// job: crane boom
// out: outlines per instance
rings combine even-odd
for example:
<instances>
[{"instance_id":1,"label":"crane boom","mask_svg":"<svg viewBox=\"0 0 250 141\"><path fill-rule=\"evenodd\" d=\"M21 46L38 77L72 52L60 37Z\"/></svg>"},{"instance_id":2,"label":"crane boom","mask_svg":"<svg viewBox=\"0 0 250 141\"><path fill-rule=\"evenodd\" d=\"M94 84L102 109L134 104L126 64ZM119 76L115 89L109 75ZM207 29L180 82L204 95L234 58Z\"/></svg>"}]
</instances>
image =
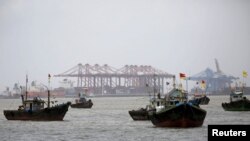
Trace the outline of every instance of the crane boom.
<instances>
[{"instance_id":1,"label":"crane boom","mask_svg":"<svg viewBox=\"0 0 250 141\"><path fill-rule=\"evenodd\" d=\"M215 57L215 61L217 72L219 73L223 72L220 70L219 64L216 58Z\"/></svg>"}]
</instances>

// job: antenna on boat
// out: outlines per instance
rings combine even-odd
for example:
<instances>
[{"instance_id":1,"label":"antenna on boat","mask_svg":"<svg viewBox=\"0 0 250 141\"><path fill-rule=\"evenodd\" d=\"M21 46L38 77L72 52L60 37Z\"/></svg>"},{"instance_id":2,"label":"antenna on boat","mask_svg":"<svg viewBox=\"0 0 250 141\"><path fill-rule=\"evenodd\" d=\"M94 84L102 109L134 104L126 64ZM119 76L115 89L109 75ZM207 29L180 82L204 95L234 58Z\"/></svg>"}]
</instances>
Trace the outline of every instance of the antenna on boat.
<instances>
[{"instance_id":1,"label":"antenna on boat","mask_svg":"<svg viewBox=\"0 0 250 141\"><path fill-rule=\"evenodd\" d=\"M157 74L152 75L155 77L153 77L154 81L154 90L153 88L154 94L154 98L155 100L156 87L156 77L155 79L156 75Z\"/></svg>"},{"instance_id":2,"label":"antenna on boat","mask_svg":"<svg viewBox=\"0 0 250 141\"><path fill-rule=\"evenodd\" d=\"M51 76L52 75L48 74L48 109L50 106L50 80Z\"/></svg>"},{"instance_id":3,"label":"antenna on boat","mask_svg":"<svg viewBox=\"0 0 250 141\"><path fill-rule=\"evenodd\" d=\"M149 85L146 83L147 92L149 93L149 100L151 96L149 89Z\"/></svg>"},{"instance_id":4,"label":"antenna on boat","mask_svg":"<svg viewBox=\"0 0 250 141\"><path fill-rule=\"evenodd\" d=\"M168 90L169 82L166 82L166 87L167 85L166 91L167 89L167 93L168 95Z\"/></svg>"},{"instance_id":5,"label":"antenna on boat","mask_svg":"<svg viewBox=\"0 0 250 141\"><path fill-rule=\"evenodd\" d=\"M23 93L22 86L20 86L21 92L21 97L23 106L24 104L24 97Z\"/></svg>"},{"instance_id":6,"label":"antenna on boat","mask_svg":"<svg viewBox=\"0 0 250 141\"><path fill-rule=\"evenodd\" d=\"M26 85L25 96L25 100L27 100L27 93L28 95L27 87L28 79L28 75L26 73Z\"/></svg>"},{"instance_id":7,"label":"antenna on boat","mask_svg":"<svg viewBox=\"0 0 250 141\"><path fill-rule=\"evenodd\" d=\"M192 79L190 77L186 77L186 90L188 93L188 80Z\"/></svg>"},{"instance_id":8,"label":"antenna on boat","mask_svg":"<svg viewBox=\"0 0 250 141\"><path fill-rule=\"evenodd\" d=\"M176 79L174 74L173 76L173 86L175 90L176 86L176 82L175 84Z\"/></svg>"}]
</instances>

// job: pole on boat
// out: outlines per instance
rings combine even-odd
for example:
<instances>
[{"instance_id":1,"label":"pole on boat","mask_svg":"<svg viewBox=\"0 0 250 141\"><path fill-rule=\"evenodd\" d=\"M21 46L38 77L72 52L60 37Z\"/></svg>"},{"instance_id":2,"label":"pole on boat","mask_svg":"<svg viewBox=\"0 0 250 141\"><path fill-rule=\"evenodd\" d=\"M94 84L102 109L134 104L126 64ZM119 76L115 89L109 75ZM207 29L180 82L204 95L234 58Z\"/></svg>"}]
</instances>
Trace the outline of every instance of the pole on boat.
<instances>
[{"instance_id":1,"label":"pole on boat","mask_svg":"<svg viewBox=\"0 0 250 141\"><path fill-rule=\"evenodd\" d=\"M169 82L166 82L166 84L167 88L166 86L167 93L168 95L168 88Z\"/></svg>"},{"instance_id":2,"label":"pole on boat","mask_svg":"<svg viewBox=\"0 0 250 141\"><path fill-rule=\"evenodd\" d=\"M176 87L175 80L176 82L175 78L175 74L173 77L173 86L175 90Z\"/></svg>"},{"instance_id":3,"label":"pole on boat","mask_svg":"<svg viewBox=\"0 0 250 141\"><path fill-rule=\"evenodd\" d=\"M188 93L188 80L191 78L187 77L186 80L186 90Z\"/></svg>"},{"instance_id":4,"label":"pole on boat","mask_svg":"<svg viewBox=\"0 0 250 141\"><path fill-rule=\"evenodd\" d=\"M153 88L154 94L154 101L155 99L156 87L156 74L152 75L155 77L153 77L154 81L154 90Z\"/></svg>"},{"instance_id":5,"label":"pole on boat","mask_svg":"<svg viewBox=\"0 0 250 141\"><path fill-rule=\"evenodd\" d=\"M51 76L52 75L48 74L48 108L50 108L50 80Z\"/></svg>"},{"instance_id":6,"label":"pole on boat","mask_svg":"<svg viewBox=\"0 0 250 141\"><path fill-rule=\"evenodd\" d=\"M103 78L101 78L101 94L103 97Z\"/></svg>"},{"instance_id":7,"label":"pole on boat","mask_svg":"<svg viewBox=\"0 0 250 141\"><path fill-rule=\"evenodd\" d=\"M23 106L24 104L24 97L23 93L22 86L20 86L21 92L21 97Z\"/></svg>"},{"instance_id":8,"label":"pole on boat","mask_svg":"<svg viewBox=\"0 0 250 141\"><path fill-rule=\"evenodd\" d=\"M149 95L149 101L151 97L148 87L149 89L149 86L146 82L146 90L147 88L146 92L147 91Z\"/></svg>"},{"instance_id":9,"label":"pole on boat","mask_svg":"<svg viewBox=\"0 0 250 141\"><path fill-rule=\"evenodd\" d=\"M25 96L25 100L27 100L27 93L28 95L27 87L28 79L28 75L26 73L26 85Z\"/></svg>"}]
</instances>

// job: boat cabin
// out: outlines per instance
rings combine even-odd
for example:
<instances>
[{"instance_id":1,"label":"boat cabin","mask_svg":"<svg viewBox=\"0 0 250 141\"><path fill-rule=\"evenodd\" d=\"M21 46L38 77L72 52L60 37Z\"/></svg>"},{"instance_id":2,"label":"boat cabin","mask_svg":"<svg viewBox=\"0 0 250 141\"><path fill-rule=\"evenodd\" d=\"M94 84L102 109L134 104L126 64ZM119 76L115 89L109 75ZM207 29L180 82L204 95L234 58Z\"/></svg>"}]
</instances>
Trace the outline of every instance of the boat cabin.
<instances>
[{"instance_id":1,"label":"boat cabin","mask_svg":"<svg viewBox=\"0 0 250 141\"><path fill-rule=\"evenodd\" d=\"M83 103L87 101L85 97L81 97L81 98L75 100L76 103Z\"/></svg>"},{"instance_id":2,"label":"boat cabin","mask_svg":"<svg viewBox=\"0 0 250 141\"><path fill-rule=\"evenodd\" d=\"M24 101L23 106L20 106L19 109L20 111L23 107L25 111L35 111L39 110L44 109L44 105L45 101L40 99L41 98L35 97L34 96L33 100L28 100Z\"/></svg>"},{"instance_id":3,"label":"boat cabin","mask_svg":"<svg viewBox=\"0 0 250 141\"><path fill-rule=\"evenodd\" d=\"M238 101L244 99L243 94L243 92L239 90L234 90L236 91L232 91L230 95L230 102Z\"/></svg>"},{"instance_id":4,"label":"boat cabin","mask_svg":"<svg viewBox=\"0 0 250 141\"><path fill-rule=\"evenodd\" d=\"M160 111L166 107L167 106L173 106L178 104L182 102L187 102L187 92L183 90L178 89L174 89L168 93L164 98L161 98L161 96L157 96L157 98L152 98L151 97L150 102L152 106L156 111L156 112Z\"/></svg>"},{"instance_id":5,"label":"boat cabin","mask_svg":"<svg viewBox=\"0 0 250 141\"><path fill-rule=\"evenodd\" d=\"M88 101L87 96L87 95L83 93L79 93L79 98L77 99L75 99L75 103L84 103Z\"/></svg>"},{"instance_id":6,"label":"boat cabin","mask_svg":"<svg viewBox=\"0 0 250 141\"><path fill-rule=\"evenodd\" d=\"M156 111L157 112L164 108L166 104L166 101L162 98L151 98L150 101L150 109L155 109Z\"/></svg>"},{"instance_id":7,"label":"boat cabin","mask_svg":"<svg viewBox=\"0 0 250 141\"><path fill-rule=\"evenodd\" d=\"M180 102L186 102L188 98L187 95L188 95L186 91L178 89L173 89L173 90L169 92L168 96L166 98L170 103L170 105L175 105Z\"/></svg>"}]
</instances>

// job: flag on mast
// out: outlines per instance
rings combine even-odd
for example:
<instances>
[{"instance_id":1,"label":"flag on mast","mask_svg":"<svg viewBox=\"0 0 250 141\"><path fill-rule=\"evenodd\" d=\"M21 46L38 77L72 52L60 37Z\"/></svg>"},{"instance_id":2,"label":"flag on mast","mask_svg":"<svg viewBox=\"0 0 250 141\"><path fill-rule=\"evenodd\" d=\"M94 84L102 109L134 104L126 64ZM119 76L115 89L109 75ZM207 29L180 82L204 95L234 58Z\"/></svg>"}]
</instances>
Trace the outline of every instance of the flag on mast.
<instances>
[{"instance_id":1,"label":"flag on mast","mask_svg":"<svg viewBox=\"0 0 250 141\"><path fill-rule=\"evenodd\" d=\"M180 79L186 79L186 74L182 73L179 73L180 77Z\"/></svg>"},{"instance_id":2,"label":"flag on mast","mask_svg":"<svg viewBox=\"0 0 250 141\"><path fill-rule=\"evenodd\" d=\"M248 73L244 70L243 69L242 75L245 79L248 75Z\"/></svg>"},{"instance_id":3,"label":"flag on mast","mask_svg":"<svg viewBox=\"0 0 250 141\"><path fill-rule=\"evenodd\" d=\"M201 87L204 88L206 87L206 83L203 79L201 82Z\"/></svg>"}]
</instances>

